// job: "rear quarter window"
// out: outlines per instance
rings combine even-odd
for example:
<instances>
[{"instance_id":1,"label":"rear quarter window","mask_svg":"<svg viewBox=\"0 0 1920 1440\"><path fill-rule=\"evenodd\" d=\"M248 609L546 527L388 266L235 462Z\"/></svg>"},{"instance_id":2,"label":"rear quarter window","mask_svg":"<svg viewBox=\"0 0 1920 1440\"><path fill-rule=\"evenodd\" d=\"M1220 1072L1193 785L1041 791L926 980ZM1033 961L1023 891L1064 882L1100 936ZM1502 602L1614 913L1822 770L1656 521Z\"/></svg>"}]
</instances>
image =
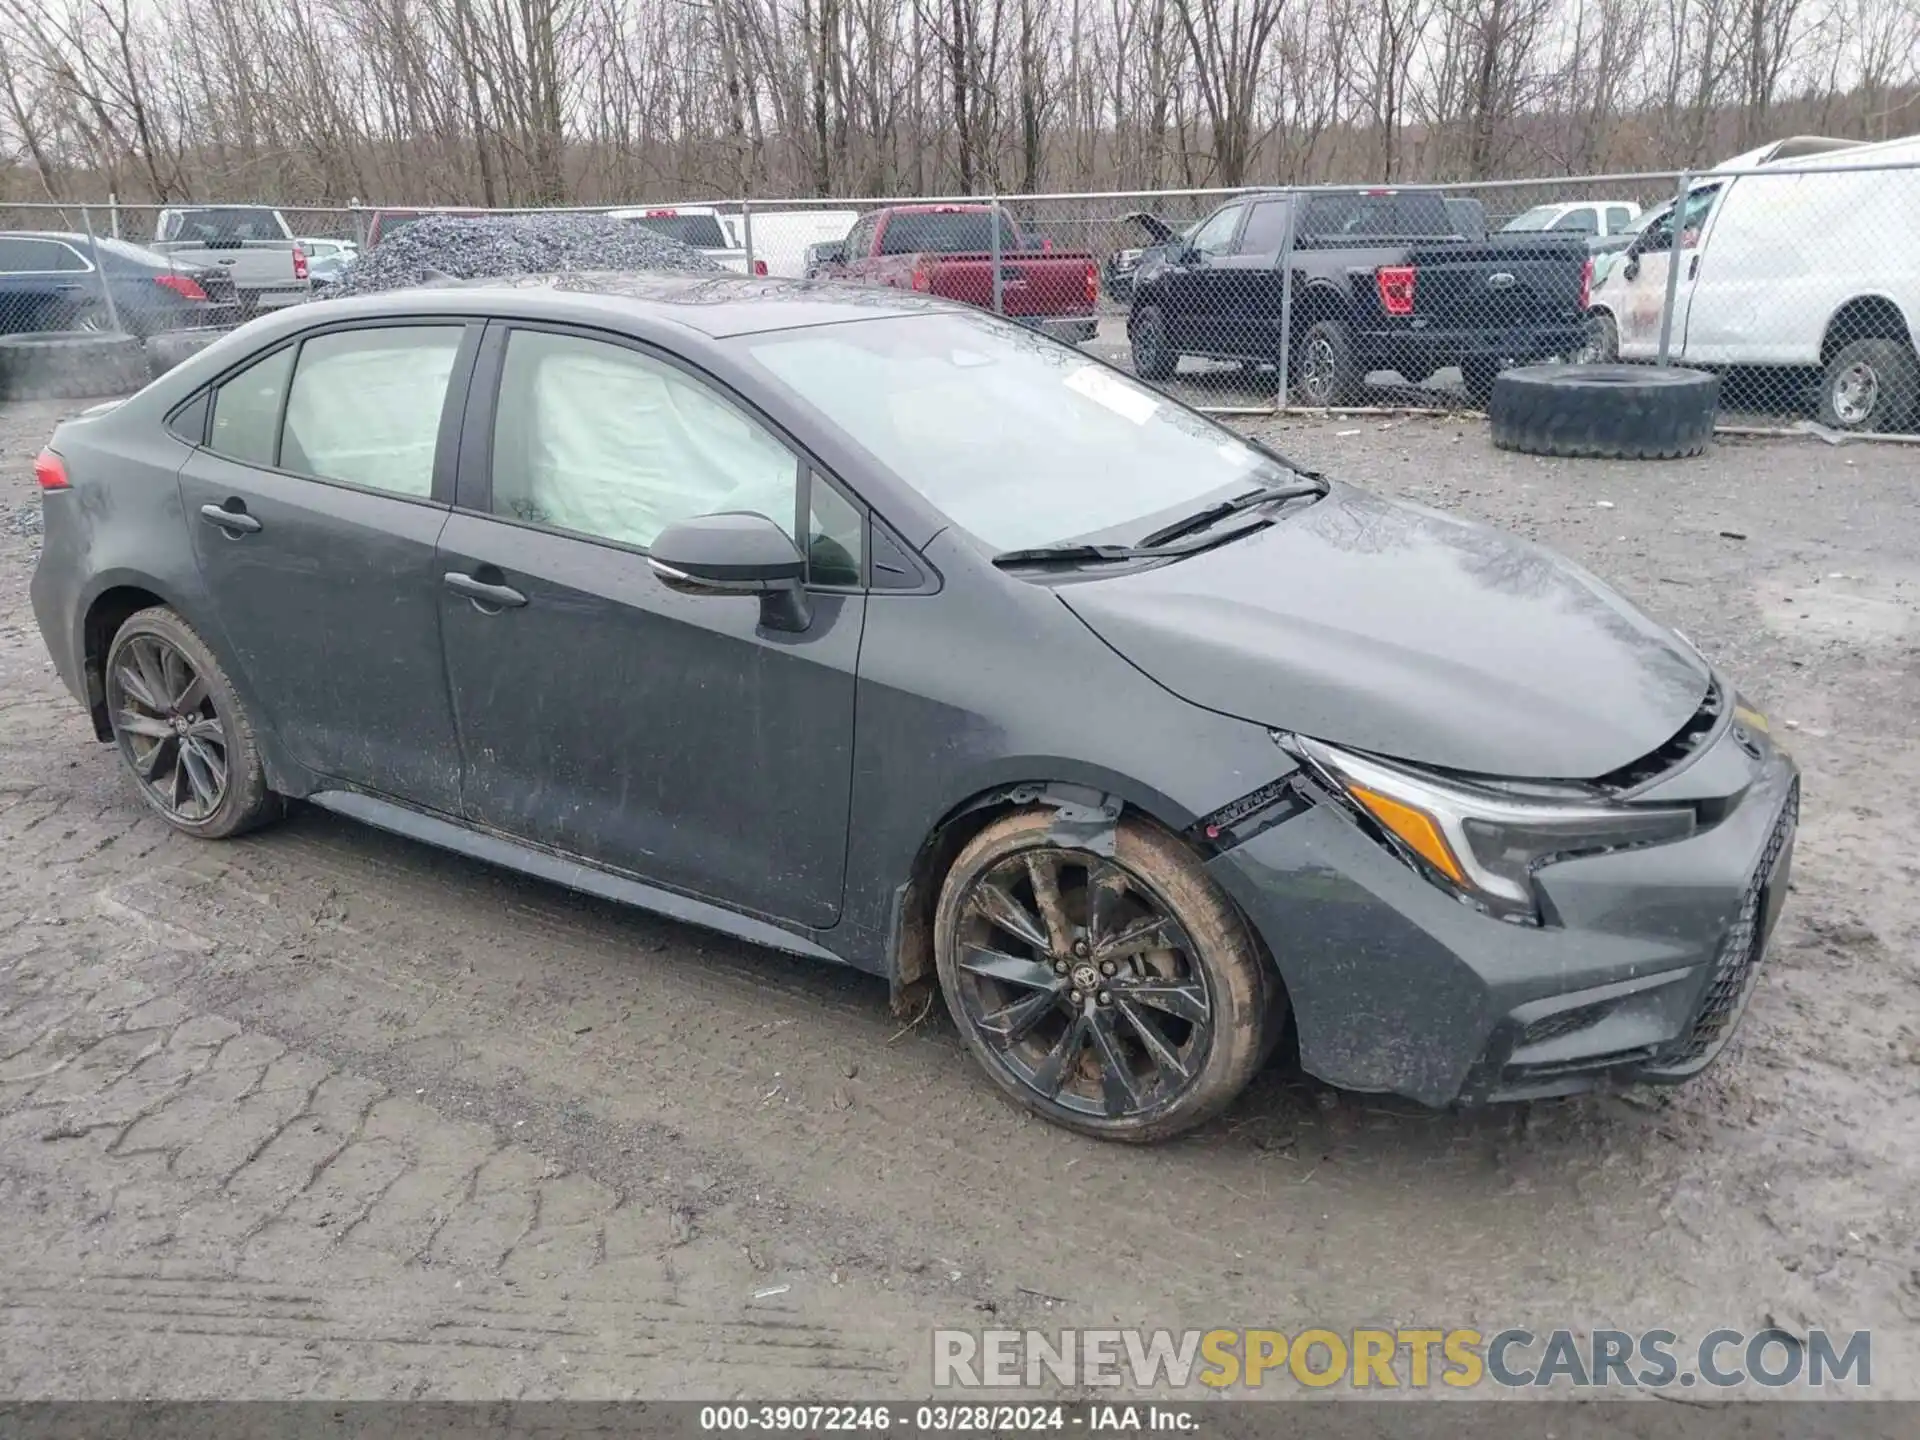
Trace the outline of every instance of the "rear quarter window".
<instances>
[{"instance_id":1,"label":"rear quarter window","mask_svg":"<svg viewBox=\"0 0 1920 1440\"><path fill-rule=\"evenodd\" d=\"M296 349L292 344L258 361L222 383L215 392L207 448L232 460L259 466L272 466L276 459L277 430Z\"/></svg>"}]
</instances>

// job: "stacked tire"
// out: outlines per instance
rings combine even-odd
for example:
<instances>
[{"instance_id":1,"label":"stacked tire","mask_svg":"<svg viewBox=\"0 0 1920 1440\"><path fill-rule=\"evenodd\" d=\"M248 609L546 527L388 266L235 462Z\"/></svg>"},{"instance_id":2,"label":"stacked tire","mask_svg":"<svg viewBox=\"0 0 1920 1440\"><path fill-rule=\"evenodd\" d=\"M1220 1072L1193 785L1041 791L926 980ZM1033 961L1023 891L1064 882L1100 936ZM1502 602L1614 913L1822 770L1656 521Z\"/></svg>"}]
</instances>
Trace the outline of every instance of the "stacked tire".
<instances>
[{"instance_id":1,"label":"stacked tire","mask_svg":"<svg viewBox=\"0 0 1920 1440\"><path fill-rule=\"evenodd\" d=\"M1495 378L1488 407L1493 443L1500 448L1544 456L1615 459L1670 459L1700 455L1711 442L1720 386L1719 376L1686 368L1607 364L1543 364L1504 371Z\"/></svg>"}]
</instances>

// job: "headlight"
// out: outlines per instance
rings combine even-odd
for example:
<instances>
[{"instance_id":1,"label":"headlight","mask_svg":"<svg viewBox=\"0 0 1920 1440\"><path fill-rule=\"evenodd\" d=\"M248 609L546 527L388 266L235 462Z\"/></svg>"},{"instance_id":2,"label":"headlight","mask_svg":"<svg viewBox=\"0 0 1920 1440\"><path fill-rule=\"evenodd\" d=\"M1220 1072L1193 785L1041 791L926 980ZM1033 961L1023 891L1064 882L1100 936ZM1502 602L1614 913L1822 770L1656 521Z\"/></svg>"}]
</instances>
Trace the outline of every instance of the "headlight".
<instances>
[{"instance_id":1,"label":"headlight","mask_svg":"<svg viewBox=\"0 0 1920 1440\"><path fill-rule=\"evenodd\" d=\"M1443 888L1506 919L1538 923L1539 914L1532 876L1537 869L1561 858L1682 839L1693 832L1697 820L1693 809L1520 799L1425 775L1295 736L1289 745L1320 773L1321 778L1378 824L1407 859Z\"/></svg>"}]
</instances>

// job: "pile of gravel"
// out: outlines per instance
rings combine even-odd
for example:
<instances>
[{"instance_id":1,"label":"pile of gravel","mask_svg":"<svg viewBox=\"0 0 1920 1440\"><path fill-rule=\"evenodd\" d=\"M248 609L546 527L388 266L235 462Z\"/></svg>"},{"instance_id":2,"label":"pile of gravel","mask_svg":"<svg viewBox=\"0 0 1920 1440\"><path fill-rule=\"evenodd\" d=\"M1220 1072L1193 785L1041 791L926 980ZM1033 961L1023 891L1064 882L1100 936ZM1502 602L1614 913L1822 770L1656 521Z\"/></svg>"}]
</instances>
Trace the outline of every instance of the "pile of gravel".
<instances>
[{"instance_id":1,"label":"pile of gravel","mask_svg":"<svg viewBox=\"0 0 1920 1440\"><path fill-rule=\"evenodd\" d=\"M427 215L386 236L325 289L326 298L383 292L424 284L440 276L468 279L582 271L663 271L723 273L723 268L699 251L633 223L596 214L465 217Z\"/></svg>"}]
</instances>

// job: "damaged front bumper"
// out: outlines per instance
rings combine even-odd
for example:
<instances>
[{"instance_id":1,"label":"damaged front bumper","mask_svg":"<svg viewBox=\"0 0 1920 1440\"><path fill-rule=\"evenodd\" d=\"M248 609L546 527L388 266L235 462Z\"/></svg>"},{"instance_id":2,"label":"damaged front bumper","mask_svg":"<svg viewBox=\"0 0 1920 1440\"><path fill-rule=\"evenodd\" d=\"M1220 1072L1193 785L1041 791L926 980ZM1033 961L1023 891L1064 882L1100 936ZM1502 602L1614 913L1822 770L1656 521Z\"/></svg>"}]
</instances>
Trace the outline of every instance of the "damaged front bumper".
<instances>
[{"instance_id":1,"label":"damaged front bumper","mask_svg":"<svg viewBox=\"0 0 1920 1440\"><path fill-rule=\"evenodd\" d=\"M1312 805L1213 857L1208 867L1260 932L1288 987L1304 1069L1344 1089L1398 1093L1434 1106L1569 1094L1604 1084L1685 1079L1711 1064L1741 1018L1787 887L1798 809L1798 770L1785 752L1724 728L1684 771L1648 789L1643 798L1707 799L1696 791L1709 782L1719 795L1716 820L1684 840L1561 861L1536 872L1546 924L1506 924L1448 896L1375 841L1337 805Z\"/></svg>"}]
</instances>

